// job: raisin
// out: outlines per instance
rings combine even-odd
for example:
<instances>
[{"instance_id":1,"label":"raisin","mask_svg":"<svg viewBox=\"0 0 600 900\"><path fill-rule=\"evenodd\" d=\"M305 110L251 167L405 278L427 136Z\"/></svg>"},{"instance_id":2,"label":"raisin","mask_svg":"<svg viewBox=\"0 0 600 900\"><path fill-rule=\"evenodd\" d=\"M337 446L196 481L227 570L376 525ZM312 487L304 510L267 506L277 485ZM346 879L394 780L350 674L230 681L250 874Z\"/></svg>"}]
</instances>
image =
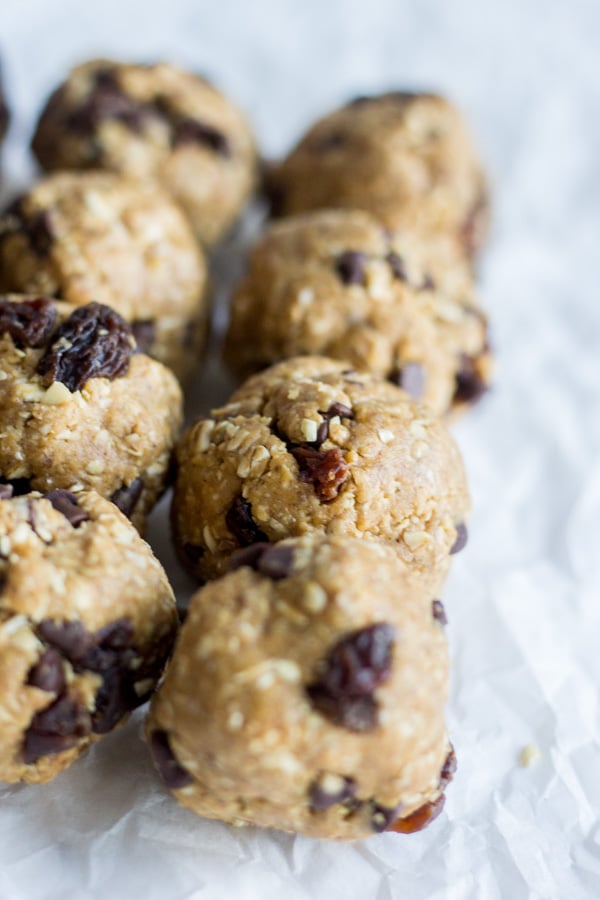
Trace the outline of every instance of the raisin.
<instances>
[{"instance_id":1,"label":"raisin","mask_svg":"<svg viewBox=\"0 0 600 900\"><path fill-rule=\"evenodd\" d=\"M34 686L41 690L57 694L61 694L66 686L66 682L62 656L57 650L50 648L45 651L40 658L35 666L30 670L28 678L27 684Z\"/></svg>"},{"instance_id":2,"label":"raisin","mask_svg":"<svg viewBox=\"0 0 600 900\"><path fill-rule=\"evenodd\" d=\"M354 800L356 792L356 784L353 779L343 776L332 776L326 774L319 779L311 784L309 790L310 804L311 810L316 812L325 810L334 805Z\"/></svg>"},{"instance_id":3,"label":"raisin","mask_svg":"<svg viewBox=\"0 0 600 900\"><path fill-rule=\"evenodd\" d=\"M71 391L80 390L91 378L104 377L111 379L124 375L128 370L134 343L130 327L120 315L106 306L93 302L74 311L57 330L52 343L38 363L37 372L44 376L47 384L60 381Z\"/></svg>"},{"instance_id":4,"label":"raisin","mask_svg":"<svg viewBox=\"0 0 600 900\"><path fill-rule=\"evenodd\" d=\"M45 494L45 498L51 503L53 507L65 517L74 528L78 528L83 523L90 520L88 513L79 506L78 499L75 495L68 491L60 489L55 489Z\"/></svg>"},{"instance_id":5,"label":"raisin","mask_svg":"<svg viewBox=\"0 0 600 900\"><path fill-rule=\"evenodd\" d=\"M252 513L251 504L240 494L234 500L225 517L227 527L237 540L241 547L245 547L258 542L267 542L269 537L261 530L252 517Z\"/></svg>"},{"instance_id":6,"label":"raisin","mask_svg":"<svg viewBox=\"0 0 600 900\"><path fill-rule=\"evenodd\" d=\"M218 155L227 158L232 155L229 141L224 134L212 126L189 117L185 117L174 123L172 131L172 144L174 148L190 144L200 144L207 147Z\"/></svg>"},{"instance_id":7,"label":"raisin","mask_svg":"<svg viewBox=\"0 0 600 900\"><path fill-rule=\"evenodd\" d=\"M334 645L321 666L322 671L316 681L307 687L307 692L314 706L335 724L357 732L370 731L376 727L378 710L374 690L390 678L392 666L392 650L394 642L394 628L386 623L379 623L351 633Z\"/></svg>"},{"instance_id":8,"label":"raisin","mask_svg":"<svg viewBox=\"0 0 600 900\"><path fill-rule=\"evenodd\" d=\"M461 360L461 367L455 377L455 390L453 400L454 403L466 403L473 404L477 402L489 388L477 369L477 359L462 353Z\"/></svg>"},{"instance_id":9,"label":"raisin","mask_svg":"<svg viewBox=\"0 0 600 900\"><path fill-rule=\"evenodd\" d=\"M468 531L466 525L463 523L459 523L455 526L456 532L456 536L455 541L449 551L451 555L458 553L466 546L468 539Z\"/></svg>"},{"instance_id":10,"label":"raisin","mask_svg":"<svg viewBox=\"0 0 600 900\"><path fill-rule=\"evenodd\" d=\"M365 267L368 257L364 252L350 250L343 253L337 257L336 264L337 271L342 281L346 285L365 285L366 281L366 274Z\"/></svg>"},{"instance_id":11,"label":"raisin","mask_svg":"<svg viewBox=\"0 0 600 900\"><path fill-rule=\"evenodd\" d=\"M53 301L47 298L38 298L15 303L5 299L0 300L0 334L9 334L17 348L38 348L47 344L54 329L56 318L56 311Z\"/></svg>"},{"instance_id":12,"label":"raisin","mask_svg":"<svg viewBox=\"0 0 600 900\"><path fill-rule=\"evenodd\" d=\"M47 708L39 712L34 716L28 729L25 734L23 756L25 764L32 764L44 756L60 753L76 745L80 739L87 737L92 729L89 713L76 697L64 693Z\"/></svg>"},{"instance_id":13,"label":"raisin","mask_svg":"<svg viewBox=\"0 0 600 900\"><path fill-rule=\"evenodd\" d=\"M167 732L160 730L155 730L150 736L149 741L150 751L159 774L165 786L172 790L178 790L192 783L192 777L180 764L176 759L170 745Z\"/></svg>"},{"instance_id":14,"label":"raisin","mask_svg":"<svg viewBox=\"0 0 600 900\"><path fill-rule=\"evenodd\" d=\"M444 606L441 600L435 598L432 602L432 614L433 618L443 626L447 625L447 618Z\"/></svg>"},{"instance_id":15,"label":"raisin","mask_svg":"<svg viewBox=\"0 0 600 900\"><path fill-rule=\"evenodd\" d=\"M129 485L124 485L118 489L111 495L110 499L125 516L130 519L135 509L143 491L144 484L142 479L138 477Z\"/></svg>"},{"instance_id":16,"label":"raisin","mask_svg":"<svg viewBox=\"0 0 600 900\"><path fill-rule=\"evenodd\" d=\"M425 386L425 373L424 368L420 363L412 362L408 362L393 371L389 377L389 381L401 388L416 400L420 399L423 395Z\"/></svg>"},{"instance_id":17,"label":"raisin","mask_svg":"<svg viewBox=\"0 0 600 900\"><path fill-rule=\"evenodd\" d=\"M290 451L298 463L301 480L313 483L317 497L323 502L328 502L336 498L349 475L349 469L341 450L337 447L326 450L322 450L307 446L292 446Z\"/></svg>"},{"instance_id":18,"label":"raisin","mask_svg":"<svg viewBox=\"0 0 600 900\"><path fill-rule=\"evenodd\" d=\"M340 402L334 402L326 412L320 412L323 417L323 421L319 426L317 433L317 445L321 444L329 437L329 430L330 420L335 417L346 418L352 419L354 415L352 410L344 404Z\"/></svg>"},{"instance_id":19,"label":"raisin","mask_svg":"<svg viewBox=\"0 0 600 900\"><path fill-rule=\"evenodd\" d=\"M426 804L405 818L398 818L394 822L387 826L387 830L407 834L416 832L422 830L439 816L443 809L445 801L445 797L442 793L436 800Z\"/></svg>"}]
</instances>

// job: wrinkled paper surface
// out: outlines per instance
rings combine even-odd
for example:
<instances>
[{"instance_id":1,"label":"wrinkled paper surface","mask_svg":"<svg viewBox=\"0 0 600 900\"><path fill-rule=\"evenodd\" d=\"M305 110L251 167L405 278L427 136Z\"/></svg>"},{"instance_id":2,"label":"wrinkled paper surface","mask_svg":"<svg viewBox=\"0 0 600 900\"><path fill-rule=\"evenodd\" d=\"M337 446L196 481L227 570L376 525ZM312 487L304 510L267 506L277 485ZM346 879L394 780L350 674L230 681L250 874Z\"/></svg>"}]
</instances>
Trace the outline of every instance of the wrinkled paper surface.
<instances>
[{"instance_id":1,"label":"wrinkled paper surface","mask_svg":"<svg viewBox=\"0 0 600 900\"><path fill-rule=\"evenodd\" d=\"M474 504L468 549L456 560L445 596L453 661L449 722L459 761L458 777L448 791L446 811L428 831L412 836L385 834L354 845L335 844L250 828L241 830L202 820L179 807L159 785L141 738L142 710L48 786L0 786L0 899L5 900L105 898L200 898L442 900L600 897L599 633L600 629L600 58L597 51L600 9L594 0L559 2L446 0L315 2L171 0L169 4L116 0L93 3L2 0L0 36L11 100L17 113L5 159L5 193L26 183L33 169L24 151L36 108L70 63L98 54L147 59L167 57L209 74L248 110L268 156L281 153L312 118L353 95L392 86L435 86L455 97L469 117L492 175L495 205L494 236L482 270L482 294L492 320L497 362L494 393L454 430L466 457ZM167 543L165 502L154 516L149 538L173 576L182 600L189 596L190 584L177 568ZM227 385L214 365L199 379L191 416L226 397ZM221 252L217 268L229 283L240 269L240 239ZM541 751L537 765L519 766L519 753L530 743Z\"/></svg>"}]
</instances>

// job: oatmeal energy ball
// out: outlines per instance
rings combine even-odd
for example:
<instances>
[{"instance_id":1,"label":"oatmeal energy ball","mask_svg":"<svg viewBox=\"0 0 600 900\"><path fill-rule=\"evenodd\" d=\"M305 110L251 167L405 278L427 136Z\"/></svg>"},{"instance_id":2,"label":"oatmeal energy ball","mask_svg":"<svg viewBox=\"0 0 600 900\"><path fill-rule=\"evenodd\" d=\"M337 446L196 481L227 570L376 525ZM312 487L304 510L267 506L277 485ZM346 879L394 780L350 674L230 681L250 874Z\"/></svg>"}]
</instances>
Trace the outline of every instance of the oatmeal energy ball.
<instances>
[{"instance_id":1,"label":"oatmeal energy ball","mask_svg":"<svg viewBox=\"0 0 600 900\"><path fill-rule=\"evenodd\" d=\"M45 170L98 168L126 174L144 181L157 180L186 211L201 242L209 245L215 244L234 223L256 185L257 155L253 137L245 119L238 109L201 76L183 71L169 64L143 65L126 64L100 59L77 66L51 96L41 115L32 144L35 155Z\"/></svg>"},{"instance_id":2,"label":"oatmeal energy ball","mask_svg":"<svg viewBox=\"0 0 600 900\"><path fill-rule=\"evenodd\" d=\"M406 232L395 235L381 227L369 214L347 210L310 212L275 223L252 249L248 273L234 294L225 356L231 368L242 376L285 358L303 354L320 354L342 359L396 383L441 416L476 401L486 389L491 368L486 319L477 302L471 268L447 237L429 241Z\"/></svg>"},{"instance_id":3,"label":"oatmeal energy ball","mask_svg":"<svg viewBox=\"0 0 600 900\"><path fill-rule=\"evenodd\" d=\"M76 493L90 488L110 499L141 529L147 514L165 489L172 448L182 420L182 396L174 375L162 365L137 351L130 327L113 309L94 303L79 307L45 298L0 295L0 483L10 483L15 494L63 488Z\"/></svg>"},{"instance_id":4,"label":"oatmeal energy ball","mask_svg":"<svg viewBox=\"0 0 600 900\"><path fill-rule=\"evenodd\" d=\"M47 782L77 758L89 744L115 728L131 711L148 697L160 675L174 637L177 620L174 599L164 571L149 548L115 506L91 491L73 495L61 490L10 499L11 487L0 487L0 781Z\"/></svg>"},{"instance_id":5,"label":"oatmeal energy ball","mask_svg":"<svg viewBox=\"0 0 600 900\"><path fill-rule=\"evenodd\" d=\"M178 467L172 513L175 538L182 560L200 579L222 574L233 551L259 541L274 542L312 532L369 538L391 543L402 559L439 585L448 567L449 553L463 543L469 502L463 466L457 447L437 417L413 401L403 390L370 374L353 371L348 364L320 357L302 357L283 362L248 380L223 408L214 410L210 418L198 421L184 436L177 450Z\"/></svg>"},{"instance_id":6,"label":"oatmeal energy ball","mask_svg":"<svg viewBox=\"0 0 600 900\"><path fill-rule=\"evenodd\" d=\"M469 258L474 256L485 238L488 216L487 190L484 174L462 117L456 108L443 97L428 93L392 92L378 96L358 98L314 124L291 152L272 172L271 189L274 212L283 215L323 208L354 208L372 212L387 228L419 230L426 236L441 232L455 238Z\"/></svg>"},{"instance_id":7,"label":"oatmeal energy ball","mask_svg":"<svg viewBox=\"0 0 600 900\"><path fill-rule=\"evenodd\" d=\"M448 669L443 607L389 546L347 538L315 536L249 547L232 560L235 571L201 589L194 597L164 681L153 701L147 727L149 746L162 779L182 804L201 815L238 824L255 824L329 838L357 839L385 830L409 832L421 829L442 810L444 789L454 773L455 762L444 724Z\"/></svg>"},{"instance_id":8,"label":"oatmeal energy ball","mask_svg":"<svg viewBox=\"0 0 600 900\"><path fill-rule=\"evenodd\" d=\"M142 185L108 173L60 173L41 180L10 206L0 218L0 291L45 294L79 306L95 301L109 305L129 321L143 350L171 367L180 378L189 374L199 363L207 328L206 265L187 220L172 200L153 185Z\"/></svg>"}]
</instances>

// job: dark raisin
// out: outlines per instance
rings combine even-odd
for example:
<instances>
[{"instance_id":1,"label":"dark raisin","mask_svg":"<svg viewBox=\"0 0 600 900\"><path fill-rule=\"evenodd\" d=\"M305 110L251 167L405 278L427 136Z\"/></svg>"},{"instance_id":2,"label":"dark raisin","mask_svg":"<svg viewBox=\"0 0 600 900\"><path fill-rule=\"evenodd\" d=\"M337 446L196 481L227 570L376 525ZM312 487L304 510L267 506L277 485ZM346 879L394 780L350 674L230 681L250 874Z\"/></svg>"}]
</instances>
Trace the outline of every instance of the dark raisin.
<instances>
[{"instance_id":1,"label":"dark raisin","mask_svg":"<svg viewBox=\"0 0 600 900\"><path fill-rule=\"evenodd\" d=\"M379 623L353 632L335 644L322 664L318 677L306 690L314 706L335 724L358 732L371 730L377 726L377 705L374 695L374 690L390 678L392 667L392 651L394 643L394 628L386 623Z\"/></svg>"},{"instance_id":2,"label":"dark raisin","mask_svg":"<svg viewBox=\"0 0 600 900\"><path fill-rule=\"evenodd\" d=\"M433 618L443 626L447 626L447 618L444 606L441 600L435 598L432 602L432 614Z\"/></svg>"},{"instance_id":3,"label":"dark raisin","mask_svg":"<svg viewBox=\"0 0 600 900\"><path fill-rule=\"evenodd\" d=\"M366 253L359 251L349 250L341 254L337 257L336 264L337 271L342 281L346 285L365 285L366 281L366 272L365 268L368 258Z\"/></svg>"},{"instance_id":4,"label":"dark raisin","mask_svg":"<svg viewBox=\"0 0 600 900\"><path fill-rule=\"evenodd\" d=\"M245 547L258 542L268 542L268 537L259 527L253 519L251 504L240 494L234 500L226 514L225 519L227 527L237 540L241 547Z\"/></svg>"},{"instance_id":5,"label":"dark raisin","mask_svg":"<svg viewBox=\"0 0 600 900\"><path fill-rule=\"evenodd\" d=\"M65 675L62 657L59 652L51 648L44 652L34 667L30 670L27 683L41 690L57 694L61 694L66 685Z\"/></svg>"},{"instance_id":6,"label":"dark raisin","mask_svg":"<svg viewBox=\"0 0 600 900\"><path fill-rule=\"evenodd\" d=\"M392 251L387 255L386 259L392 271L394 278L402 281L407 282L408 278L403 258L397 253Z\"/></svg>"},{"instance_id":7,"label":"dark raisin","mask_svg":"<svg viewBox=\"0 0 600 900\"><path fill-rule=\"evenodd\" d=\"M172 144L174 148L189 144L200 144L206 146L218 155L226 158L232 156L230 143L227 138L222 132L207 124L194 119L186 117L175 123L172 132Z\"/></svg>"},{"instance_id":8,"label":"dark raisin","mask_svg":"<svg viewBox=\"0 0 600 900\"><path fill-rule=\"evenodd\" d=\"M457 769L457 762L455 752L453 746L451 745L440 774L439 784L438 786L440 791L444 791L447 786L452 781Z\"/></svg>"},{"instance_id":9,"label":"dark raisin","mask_svg":"<svg viewBox=\"0 0 600 900\"><path fill-rule=\"evenodd\" d=\"M155 340L155 326L153 320L136 320L131 323L131 329L137 345L137 351L148 354Z\"/></svg>"},{"instance_id":10,"label":"dark raisin","mask_svg":"<svg viewBox=\"0 0 600 900\"><path fill-rule=\"evenodd\" d=\"M47 298L38 298L15 303L5 299L0 299L0 334L9 334L16 346L21 349L28 348L39 348L47 344L54 329L56 318L56 311L53 301Z\"/></svg>"},{"instance_id":11,"label":"dark raisin","mask_svg":"<svg viewBox=\"0 0 600 900\"><path fill-rule=\"evenodd\" d=\"M170 745L167 732L161 730L155 730L150 736L149 743L150 751L159 774L165 786L171 790L178 790L192 783L192 777L180 764L176 759Z\"/></svg>"},{"instance_id":12,"label":"dark raisin","mask_svg":"<svg viewBox=\"0 0 600 900\"><path fill-rule=\"evenodd\" d=\"M78 528L84 522L89 521L90 517L87 512L79 506L77 496L68 491L60 489L55 489L45 494L45 497L52 505L57 510L67 519L74 528Z\"/></svg>"},{"instance_id":13,"label":"dark raisin","mask_svg":"<svg viewBox=\"0 0 600 900\"><path fill-rule=\"evenodd\" d=\"M127 518L131 518L143 491L144 485L143 480L138 477L129 485L124 485L112 494L110 499Z\"/></svg>"},{"instance_id":14,"label":"dark raisin","mask_svg":"<svg viewBox=\"0 0 600 900\"><path fill-rule=\"evenodd\" d=\"M25 734L23 756L25 764L31 765L42 757L59 753L76 745L78 741L90 735L91 725L90 714L77 698L64 693L51 705L34 716L28 729Z\"/></svg>"},{"instance_id":15,"label":"dark raisin","mask_svg":"<svg viewBox=\"0 0 600 900\"><path fill-rule=\"evenodd\" d=\"M436 800L426 804L405 818L399 818L389 825L387 830L407 834L417 832L423 829L438 817L444 808L445 798L442 793Z\"/></svg>"},{"instance_id":16,"label":"dark raisin","mask_svg":"<svg viewBox=\"0 0 600 900\"><path fill-rule=\"evenodd\" d=\"M455 554L461 551L466 546L468 539L468 531L466 525L463 523L459 523L455 526L456 530L456 536L455 541L450 550L450 554Z\"/></svg>"},{"instance_id":17,"label":"dark raisin","mask_svg":"<svg viewBox=\"0 0 600 900\"><path fill-rule=\"evenodd\" d=\"M466 403L473 404L479 400L488 389L488 387L477 368L477 359L463 354L461 357L461 367L455 377L455 383L456 385L453 400L454 403Z\"/></svg>"},{"instance_id":18,"label":"dark raisin","mask_svg":"<svg viewBox=\"0 0 600 900\"><path fill-rule=\"evenodd\" d=\"M311 810L317 812L325 810L334 805L353 800L356 793L356 784L353 779L343 776L337 776L341 778L339 789L335 783L335 789L326 790L329 787L326 776L312 783L309 789L310 804Z\"/></svg>"},{"instance_id":19,"label":"dark raisin","mask_svg":"<svg viewBox=\"0 0 600 900\"><path fill-rule=\"evenodd\" d=\"M322 450L307 446L293 446L290 451L298 463L301 480L308 482L312 482L318 499L323 502L328 502L336 498L349 475L349 469L342 451L337 447L326 450Z\"/></svg>"},{"instance_id":20,"label":"dark raisin","mask_svg":"<svg viewBox=\"0 0 600 900\"><path fill-rule=\"evenodd\" d=\"M335 417L346 418L352 419L354 415L352 410L344 404L339 402L334 402L326 412L320 412L323 417L323 421L318 427L316 444L320 445L329 437L329 428L330 420Z\"/></svg>"},{"instance_id":21,"label":"dark raisin","mask_svg":"<svg viewBox=\"0 0 600 900\"><path fill-rule=\"evenodd\" d=\"M91 378L104 377L111 379L124 375L128 370L134 343L130 326L121 316L110 308L94 302L75 310L56 331L53 342L39 361L37 371L44 376L47 385L59 380L71 391L80 390Z\"/></svg>"},{"instance_id":22,"label":"dark raisin","mask_svg":"<svg viewBox=\"0 0 600 900\"><path fill-rule=\"evenodd\" d=\"M404 390L415 399L420 399L423 395L425 387L425 371L422 364L414 362L407 362L393 371L389 377L391 382Z\"/></svg>"},{"instance_id":23,"label":"dark raisin","mask_svg":"<svg viewBox=\"0 0 600 900\"><path fill-rule=\"evenodd\" d=\"M402 808L402 803L390 808L382 806L373 802L371 812L371 825L374 832L379 833L384 831L390 827L397 820Z\"/></svg>"}]
</instances>

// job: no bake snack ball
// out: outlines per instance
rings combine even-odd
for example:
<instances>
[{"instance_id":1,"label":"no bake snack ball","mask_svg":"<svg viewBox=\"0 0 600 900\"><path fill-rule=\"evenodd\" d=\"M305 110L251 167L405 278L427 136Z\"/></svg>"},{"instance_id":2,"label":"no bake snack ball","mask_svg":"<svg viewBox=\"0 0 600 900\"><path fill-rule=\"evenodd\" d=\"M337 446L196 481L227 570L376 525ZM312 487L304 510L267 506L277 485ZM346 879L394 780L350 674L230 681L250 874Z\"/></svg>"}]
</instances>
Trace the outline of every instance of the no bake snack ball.
<instances>
[{"instance_id":1,"label":"no bake snack ball","mask_svg":"<svg viewBox=\"0 0 600 900\"><path fill-rule=\"evenodd\" d=\"M274 212L283 215L323 208L354 208L372 212L385 226L394 230L408 228L418 230L427 235L441 232L453 236L468 257L473 257L483 242L487 228L487 189L482 169L461 114L449 101L438 95L427 93L392 92L376 96L358 98L314 124L286 158L272 170L270 182Z\"/></svg>"},{"instance_id":2,"label":"no bake snack ball","mask_svg":"<svg viewBox=\"0 0 600 900\"><path fill-rule=\"evenodd\" d=\"M212 245L232 226L253 190L256 178L257 156L253 137L243 114L204 78L165 63L154 65L126 64L100 59L78 66L51 96L39 120L32 147L42 167L48 170L101 168L160 183L186 211L199 238L207 245Z\"/></svg>"},{"instance_id":3,"label":"no bake snack ball","mask_svg":"<svg viewBox=\"0 0 600 900\"><path fill-rule=\"evenodd\" d=\"M42 179L8 208L0 218L0 291L44 294L58 297L78 306L94 301L109 305L130 322L144 350L172 368L183 379L199 362L207 328L206 269L204 259L185 217L168 196L154 186L142 185L109 173L61 173Z\"/></svg>"},{"instance_id":4,"label":"no bake snack ball","mask_svg":"<svg viewBox=\"0 0 600 900\"><path fill-rule=\"evenodd\" d=\"M139 529L166 486L171 454L182 420L182 394L174 375L163 365L136 351L135 341L127 323L110 308L94 303L77 307L48 298L13 296L0 296L0 482L10 483L15 493L63 488L76 493L89 488L114 501Z\"/></svg>"},{"instance_id":5,"label":"no bake snack ball","mask_svg":"<svg viewBox=\"0 0 600 900\"><path fill-rule=\"evenodd\" d=\"M490 365L486 320L477 302L471 268L447 237L426 242L416 234L387 232L367 213L344 210L300 214L272 225L251 252L248 272L233 296L231 318L226 345L226 359L233 370L243 376L272 363L301 354L320 354L342 359L396 383L441 415L473 402L485 391L489 379Z\"/></svg>"},{"instance_id":6,"label":"no bake snack ball","mask_svg":"<svg viewBox=\"0 0 600 900\"><path fill-rule=\"evenodd\" d=\"M248 380L222 409L213 410L212 417L198 421L184 436L177 450L178 467L172 513L175 537L182 560L198 577L207 578L222 573L233 551L258 541L274 542L312 532L370 538L392 543L404 561L432 577L446 572L449 554L462 528L469 506L464 470L457 447L438 418L397 387L370 374L352 370L348 364L320 357L299 357L279 364Z\"/></svg>"},{"instance_id":7,"label":"no bake snack ball","mask_svg":"<svg viewBox=\"0 0 600 900\"><path fill-rule=\"evenodd\" d=\"M355 839L388 829L409 832L423 827L442 809L444 788L454 772L454 759L443 722L448 672L447 649L440 612L418 577L387 547L367 541L315 536L251 546L231 561L237 570L204 587L193 598L164 681L154 698L146 728L150 748L162 779L182 804L201 815L238 824L254 824L328 838Z\"/></svg>"},{"instance_id":8,"label":"no bake snack ball","mask_svg":"<svg viewBox=\"0 0 600 900\"><path fill-rule=\"evenodd\" d=\"M44 496L30 495L10 499L11 488L0 485L0 745L0 781L47 782L77 758L89 744L119 725L131 711L148 697L160 674L174 638L177 620L174 599L164 571L145 542L115 506L91 491L73 495L57 489Z\"/></svg>"}]
</instances>

